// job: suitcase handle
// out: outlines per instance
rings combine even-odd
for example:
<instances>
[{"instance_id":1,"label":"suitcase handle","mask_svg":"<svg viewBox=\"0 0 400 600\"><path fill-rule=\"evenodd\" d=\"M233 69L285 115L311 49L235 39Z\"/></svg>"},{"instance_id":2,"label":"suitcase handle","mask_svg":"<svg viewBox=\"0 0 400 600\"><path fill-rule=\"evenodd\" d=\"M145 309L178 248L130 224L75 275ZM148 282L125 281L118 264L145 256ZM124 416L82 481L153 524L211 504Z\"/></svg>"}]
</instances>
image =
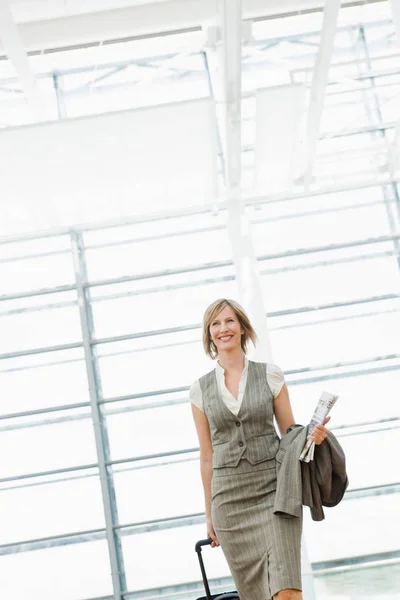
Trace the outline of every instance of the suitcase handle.
<instances>
[{"instance_id":1,"label":"suitcase handle","mask_svg":"<svg viewBox=\"0 0 400 600\"><path fill-rule=\"evenodd\" d=\"M210 545L212 543L212 539L210 538L206 538L208 539L204 539L197 542L195 546L195 550L197 553L201 552L201 547L206 545Z\"/></svg>"},{"instance_id":2,"label":"suitcase handle","mask_svg":"<svg viewBox=\"0 0 400 600\"><path fill-rule=\"evenodd\" d=\"M211 537L207 539L204 539L197 542L195 546L195 550L198 556L198 558L202 575L207 600L212 600L211 594L205 570L204 564L201 553L202 551L202 546L209 545L212 543Z\"/></svg>"}]
</instances>

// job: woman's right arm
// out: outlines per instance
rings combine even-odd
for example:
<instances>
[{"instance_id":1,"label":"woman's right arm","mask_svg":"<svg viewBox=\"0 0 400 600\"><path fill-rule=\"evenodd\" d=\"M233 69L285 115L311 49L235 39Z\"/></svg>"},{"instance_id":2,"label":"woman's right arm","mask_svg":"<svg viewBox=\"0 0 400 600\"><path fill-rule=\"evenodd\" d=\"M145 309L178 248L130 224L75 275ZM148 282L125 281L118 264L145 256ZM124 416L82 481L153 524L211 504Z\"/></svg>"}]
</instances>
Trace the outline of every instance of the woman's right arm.
<instances>
[{"instance_id":1,"label":"woman's right arm","mask_svg":"<svg viewBox=\"0 0 400 600\"><path fill-rule=\"evenodd\" d=\"M212 458L213 452L209 426L208 421L204 413L192 403L192 411L200 446L200 468L203 485L205 502L205 510L207 522L207 534L212 540L211 546L215 547L220 545L216 536L213 526L211 516L211 481L213 469L212 466Z\"/></svg>"}]
</instances>

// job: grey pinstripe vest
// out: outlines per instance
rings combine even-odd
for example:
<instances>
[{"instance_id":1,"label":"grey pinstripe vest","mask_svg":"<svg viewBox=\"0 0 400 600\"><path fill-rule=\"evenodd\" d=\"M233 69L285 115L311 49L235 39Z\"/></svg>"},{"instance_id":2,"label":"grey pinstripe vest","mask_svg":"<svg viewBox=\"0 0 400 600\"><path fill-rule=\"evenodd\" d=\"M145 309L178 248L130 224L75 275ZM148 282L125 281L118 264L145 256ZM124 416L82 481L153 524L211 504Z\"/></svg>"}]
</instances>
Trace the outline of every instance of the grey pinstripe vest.
<instances>
[{"instance_id":1,"label":"grey pinstripe vest","mask_svg":"<svg viewBox=\"0 0 400 600\"><path fill-rule=\"evenodd\" d=\"M236 467L243 455L252 465L275 458L279 444L279 439L273 424L273 395L268 384L266 374L266 364L249 361L248 374L244 397L237 417L227 408L219 394L215 370L201 377L199 381L202 393L204 410L209 423L213 450L213 468Z\"/></svg>"}]
</instances>

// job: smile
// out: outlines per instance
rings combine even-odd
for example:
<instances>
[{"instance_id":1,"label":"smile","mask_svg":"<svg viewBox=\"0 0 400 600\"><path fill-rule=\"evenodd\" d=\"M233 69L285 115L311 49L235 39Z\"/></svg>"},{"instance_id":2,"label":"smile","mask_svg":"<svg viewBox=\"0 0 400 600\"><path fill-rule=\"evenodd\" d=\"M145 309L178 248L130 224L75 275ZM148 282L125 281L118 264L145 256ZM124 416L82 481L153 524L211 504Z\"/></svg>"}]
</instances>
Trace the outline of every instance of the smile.
<instances>
[{"instance_id":1,"label":"smile","mask_svg":"<svg viewBox=\"0 0 400 600\"><path fill-rule=\"evenodd\" d=\"M234 336L230 335L228 336L221 336L219 339L222 341L228 341Z\"/></svg>"}]
</instances>

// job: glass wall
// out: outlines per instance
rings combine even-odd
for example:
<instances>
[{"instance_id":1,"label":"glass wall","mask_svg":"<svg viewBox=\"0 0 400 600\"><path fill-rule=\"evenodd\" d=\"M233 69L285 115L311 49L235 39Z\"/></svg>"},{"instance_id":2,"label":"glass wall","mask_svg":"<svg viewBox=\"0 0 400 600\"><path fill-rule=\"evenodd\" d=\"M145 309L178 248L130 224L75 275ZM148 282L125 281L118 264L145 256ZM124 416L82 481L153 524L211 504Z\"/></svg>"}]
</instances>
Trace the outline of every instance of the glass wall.
<instances>
[{"instance_id":1,"label":"glass wall","mask_svg":"<svg viewBox=\"0 0 400 600\"><path fill-rule=\"evenodd\" d=\"M13 600L109 600L118 585L125 600L192 600L204 595L193 544L206 535L197 438L192 421L188 395L190 383L214 366L204 355L201 342L201 320L205 307L217 297L239 298L224 211L215 214L138 218L112 226L76 227L58 234L0 241L0 390L0 456L0 594ZM399 68L389 2L376 2L342 9L317 150L317 174L326 183L336 183L337 189L249 201L246 209L251 225L275 363L284 370L297 422L307 423L321 389L339 393L330 426L346 452L350 487L341 505L327 510L323 523L312 522L306 509L304 538L317 600L399 599L400 529L400 471L397 460L400 418L397 390L400 385L400 189L395 177L380 178L382 152L393 139L398 112ZM50 118L69 117L210 95L209 75L199 31L177 35L31 57L33 67L48 92ZM254 40L246 45L243 56L243 158L245 187L251 188L254 174L255 89L293 81L310 83L321 38L322 13L318 11L276 20L260 20L253 25ZM10 64L2 64L0 97L3 127L28 122ZM221 550L203 550L213 590L227 591L233 587ZM376 174L375 183L346 181L358 169Z\"/></svg>"},{"instance_id":2,"label":"glass wall","mask_svg":"<svg viewBox=\"0 0 400 600\"><path fill-rule=\"evenodd\" d=\"M196 215L170 220L168 232L161 234L158 221L81 232L80 267L88 273L83 290L73 273L79 269L67 236L2 244L2 260L9 270L1 312L2 343L1 370L2 401L0 448L6 458L1 467L1 588L16 599L28 597L89 599L111 595L112 587L99 459L104 460L113 502L112 523L125 576L127 598L168 597L195 598L202 594L193 543L205 534L197 442L188 402L188 386L213 365L202 353L200 321L205 306L217 297L238 297L222 212L218 217ZM356 190L261 205L257 211L249 207L275 361L284 370L297 422L307 422L321 389L335 390L341 397L333 412L331 426L345 449L351 487L339 507L326 510L326 521L314 524L306 513L305 541L312 566L318 598L335 597L343 588L349 598L359 598L359 582L396 571L399 554L398 506L400 487L399 471L392 461L380 458L396 454L400 421L396 391L400 383L400 355L398 346L400 274L395 240L390 239L385 189L378 186ZM229 572L220 551L204 551L215 587L230 588ZM94 402L100 409L104 456L96 446ZM29 574L14 588L16 572ZM78 308L83 301L87 317Z\"/></svg>"}]
</instances>

